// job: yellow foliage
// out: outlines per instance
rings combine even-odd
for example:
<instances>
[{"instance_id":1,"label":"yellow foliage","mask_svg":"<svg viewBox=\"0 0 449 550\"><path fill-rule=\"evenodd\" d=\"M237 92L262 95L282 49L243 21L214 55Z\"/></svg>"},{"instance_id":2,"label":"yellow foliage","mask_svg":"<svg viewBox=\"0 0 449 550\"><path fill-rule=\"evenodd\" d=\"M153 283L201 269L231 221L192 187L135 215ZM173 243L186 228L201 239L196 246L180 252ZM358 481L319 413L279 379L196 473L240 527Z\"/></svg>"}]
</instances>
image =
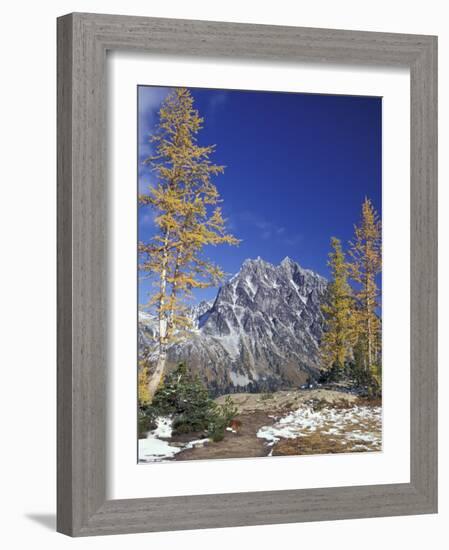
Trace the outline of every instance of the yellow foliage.
<instances>
[{"instance_id":1,"label":"yellow foliage","mask_svg":"<svg viewBox=\"0 0 449 550\"><path fill-rule=\"evenodd\" d=\"M359 341L363 352L363 361L367 370L372 372L374 364L380 362L381 344L381 324L376 312L378 305L379 291L376 281L376 277L381 271L382 266L381 243L381 224L378 215L369 199L365 198L362 207L362 214L360 224L354 227L355 237L351 245L350 254L352 259L351 266L351 276L357 286L356 297L358 307L355 311Z\"/></svg>"},{"instance_id":2,"label":"yellow foliage","mask_svg":"<svg viewBox=\"0 0 449 550\"><path fill-rule=\"evenodd\" d=\"M159 113L159 124L150 139L155 153L145 161L152 169L157 181L155 185L139 196L139 205L150 205L156 214L155 221L158 232L149 242L139 243L139 270L155 279L158 287L147 305L155 307L159 320L159 334L160 358L164 355L166 346L179 328L186 327L190 322L184 302L192 295L192 289L215 285L223 276L222 270L203 257L204 246L225 244L236 245L240 241L226 231L226 221L218 204L222 200L212 178L224 172L224 166L214 164L210 159L215 149L215 145L199 146L196 136L202 127L203 119L193 105L193 97L187 88L175 88L162 103Z\"/></svg>"},{"instance_id":3,"label":"yellow foliage","mask_svg":"<svg viewBox=\"0 0 449 550\"><path fill-rule=\"evenodd\" d=\"M356 339L356 327L353 312L353 300L352 291L348 281L349 267L345 260L345 256L339 239L332 237L331 242L332 250L329 254L329 264L332 274L332 279L329 285L327 300L321 307L325 320L325 329L322 339L320 353L323 366L329 369L335 365L341 369L344 367L345 362L349 357Z\"/></svg>"},{"instance_id":4,"label":"yellow foliage","mask_svg":"<svg viewBox=\"0 0 449 550\"><path fill-rule=\"evenodd\" d=\"M138 400L140 405L144 405L149 404L150 398L148 389L149 375L149 369L145 362L139 362L138 379Z\"/></svg>"}]
</instances>

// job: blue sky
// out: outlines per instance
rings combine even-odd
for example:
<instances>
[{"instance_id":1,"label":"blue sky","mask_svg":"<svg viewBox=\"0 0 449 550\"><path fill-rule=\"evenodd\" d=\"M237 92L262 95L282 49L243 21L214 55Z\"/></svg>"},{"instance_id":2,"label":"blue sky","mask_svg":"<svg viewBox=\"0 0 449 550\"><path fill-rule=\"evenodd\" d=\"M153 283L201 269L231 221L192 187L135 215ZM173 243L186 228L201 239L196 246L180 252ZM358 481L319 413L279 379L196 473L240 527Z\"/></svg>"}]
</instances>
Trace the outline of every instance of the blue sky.
<instances>
[{"instance_id":1,"label":"blue sky","mask_svg":"<svg viewBox=\"0 0 449 550\"><path fill-rule=\"evenodd\" d=\"M225 245L206 248L206 255L221 266L230 275L236 273L245 259L259 256L276 265L287 255L301 265L329 277L327 258L331 236L339 237L345 245L353 235L353 224L359 221L362 201L367 195L381 214L381 97L367 97L202 89L191 89L196 107L204 118L204 128L197 136L201 145L217 144L213 161L226 166L225 173L214 179L223 200L223 209L230 231L242 241L238 247ZM161 101L170 92L170 88L146 86L138 86L138 184L140 192L153 183L153 175L142 162L151 152L149 138L155 126ZM153 215L149 207L139 208L139 240L147 240L154 232ZM145 303L151 286L150 281L139 281L139 303ZM217 287L196 292L194 301L215 298Z\"/></svg>"}]
</instances>

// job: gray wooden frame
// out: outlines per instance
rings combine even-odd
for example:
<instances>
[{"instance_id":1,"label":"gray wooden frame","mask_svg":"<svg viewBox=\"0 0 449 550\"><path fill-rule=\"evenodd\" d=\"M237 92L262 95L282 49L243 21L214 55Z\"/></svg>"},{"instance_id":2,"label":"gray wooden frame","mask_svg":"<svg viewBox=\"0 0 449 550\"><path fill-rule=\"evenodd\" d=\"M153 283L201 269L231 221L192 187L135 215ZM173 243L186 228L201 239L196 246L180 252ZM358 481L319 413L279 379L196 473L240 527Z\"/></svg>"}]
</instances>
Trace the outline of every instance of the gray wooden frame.
<instances>
[{"instance_id":1,"label":"gray wooden frame","mask_svg":"<svg viewBox=\"0 0 449 550\"><path fill-rule=\"evenodd\" d=\"M236 526L428 513L437 512L437 37L429 36L238 24L75 13L58 18L58 481L57 530L75 536ZM349 487L120 500L106 500L105 445L106 421L105 389L108 362L106 341L107 303L107 256L106 103L105 57L108 50L121 50L182 55L403 66L411 70L411 474L410 483Z\"/></svg>"}]
</instances>

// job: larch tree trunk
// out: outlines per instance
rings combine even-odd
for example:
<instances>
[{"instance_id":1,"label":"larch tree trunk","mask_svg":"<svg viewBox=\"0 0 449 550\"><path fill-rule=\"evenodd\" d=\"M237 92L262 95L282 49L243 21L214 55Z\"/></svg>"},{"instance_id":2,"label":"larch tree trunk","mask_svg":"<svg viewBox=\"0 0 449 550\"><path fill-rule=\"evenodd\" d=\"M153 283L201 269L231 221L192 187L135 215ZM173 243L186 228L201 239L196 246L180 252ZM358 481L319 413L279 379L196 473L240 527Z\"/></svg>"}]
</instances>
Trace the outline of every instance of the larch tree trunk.
<instances>
[{"instance_id":1,"label":"larch tree trunk","mask_svg":"<svg viewBox=\"0 0 449 550\"><path fill-rule=\"evenodd\" d=\"M169 239L169 233L167 230L164 241L165 250L163 256L162 268L160 278L160 295L158 307L159 327L159 351L155 369L149 380L148 386L149 398L150 403L151 403L164 375L166 363L167 349L167 322L166 313L164 308L165 302L167 282L168 250L167 250Z\"/></svg>"}]
</instances>

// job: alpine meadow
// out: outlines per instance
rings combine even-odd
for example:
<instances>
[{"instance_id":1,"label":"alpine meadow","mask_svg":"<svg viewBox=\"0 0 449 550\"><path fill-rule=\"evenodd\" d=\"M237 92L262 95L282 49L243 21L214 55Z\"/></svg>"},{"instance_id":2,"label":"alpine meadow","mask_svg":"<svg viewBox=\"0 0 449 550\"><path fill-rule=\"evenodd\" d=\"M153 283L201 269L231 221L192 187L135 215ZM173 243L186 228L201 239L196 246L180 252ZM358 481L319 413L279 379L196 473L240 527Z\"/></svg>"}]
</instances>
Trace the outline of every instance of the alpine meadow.
<instances>
[{"instance_id":1,"label":"alpine meadow","mask_svg":"<svg viewBox=\"0 0 449 550\"><path fill-rule=\"evenodd\" d=\"M377 452L382 451L382 154L382 99L375 97L150 86L137 87L138 285L138 404L138 463L143 464L186 460Z\"/></svg>"}]
</instances>

